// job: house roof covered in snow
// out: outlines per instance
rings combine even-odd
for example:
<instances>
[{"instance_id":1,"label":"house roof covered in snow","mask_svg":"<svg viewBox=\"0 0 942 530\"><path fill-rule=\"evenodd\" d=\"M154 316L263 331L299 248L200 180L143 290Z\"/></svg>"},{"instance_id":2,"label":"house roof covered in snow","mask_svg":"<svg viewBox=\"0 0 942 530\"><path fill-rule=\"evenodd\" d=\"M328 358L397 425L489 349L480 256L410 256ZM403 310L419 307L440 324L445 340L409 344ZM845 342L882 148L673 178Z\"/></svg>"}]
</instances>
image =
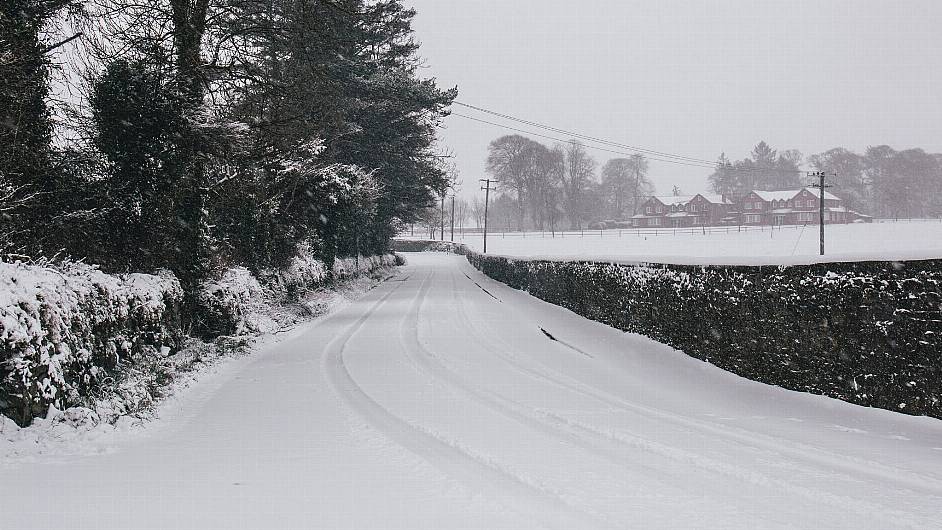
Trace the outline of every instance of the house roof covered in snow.
<instances>
[{"instance_id":1,"label":"house roof covered in snow","mask_svg":"<svg viewBox=\"0 0 942 530\"><path fill-rule=\"evenodd\" d=\"M708 202L716 204L731 204L730 200L722 195L716 194L706 194L700 193L702 194L697 194L707 200Z\"/></svg>"},{"instance_id":2,"label":"house roof covered in snow","mask_svg":"<svg viewBox=\"0 0 942 530\"><path fill-rule=\"evenodd\" d=\"M753 193L765 201L769 202L774 201L788 200L792 199L801 192L801 188L796 190L785 190L773 191L753 190Z\"/></svg>"},{"instance_id":3,"label":"house roof covered in snow","mask_svg":"<svg viewBox=\"0 0 942 530\"><path fill-rule=\"evenodd\" d=\"M691 196L654 196L653 198L668 206L677 205L683 205L687 203L696 196Z\"/></svg>"},{"instance_id":4,"label":"house roof covered in snow","mask_svg":"<svg viewBox=\"0 0 942 530\"><path fill-rule=\"evenodd\" d=\"M825 191L825 199L832 200L841 200L840 198L834 195L829 192ZM803 188L816 197L819 197L819 190L816 188Z\"/></svg>"},{"instance_id":5,"label":"house roof covered in snow","mask_svg":"<svg viewBox=\"0 0 942 530\"><path fill-rule=\"evenodd\" d=\"M804 190L806 190L815 197L819 197L817 188L812 188L806 187L804 188L788 190L771 191L753 190L753 192L765 201L769 202L775 200L775 201L788 200L792 199ZM840 198L826 191L825 192L825 198L829 200L841 200Z\"/></svg>"}]
</instances>

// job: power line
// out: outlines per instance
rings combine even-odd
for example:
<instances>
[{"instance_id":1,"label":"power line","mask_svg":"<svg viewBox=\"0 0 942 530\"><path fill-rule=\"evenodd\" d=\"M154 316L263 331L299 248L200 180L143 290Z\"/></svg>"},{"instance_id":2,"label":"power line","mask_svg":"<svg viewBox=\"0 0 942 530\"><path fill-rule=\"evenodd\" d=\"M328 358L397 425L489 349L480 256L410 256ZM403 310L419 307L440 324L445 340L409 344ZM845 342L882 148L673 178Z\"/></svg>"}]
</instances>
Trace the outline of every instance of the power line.
<instances>
[{"instance_id":1,"label":"power line","mask_svg":"<svg viewBox=\"0 0 942 530\"><path fill-rule=\"evenodd\" d=\"M491 125L526 134L564 143L573 143L574 141L521 129L506 125L470 116L452 111L451 115ZM700 163L684 162L676 160L647 157L652 160L708 169L714 169L716 164L707 165ZM586 147L614 154L629 156L639 153L633 153L614 150L588 144L582 144Z\"/></svg>"},{"instance_id":2,"label":"power line","mask_svg":"<svg viewBox=\"0 0 942 530\"><path fill-rule=\"evenodd\" d=\"M715 165L715 161L662 152L650 149L612 141L576 132L551 126L502 113L477 106L457 101L452 103L468 108L513 121L535 127L611 146L647 153L658 156L688 161Z\"/></svg>"},{"instance_id":3,"label":"power line","mask_svg":"<svg viewBox=\"0 0 942 530\"><path fill-rule=\"evenodd\" d=\"M468 108L534 127L605 145L630 149L638 152L632 153L610 149L588 144L582 144L590 148L610 153L630 156L640 152L648 154L648 158L655 161L708 169L716 169L718 164L714 161L663 152L611 141L527 120L454 100L455 104ZM565 140L560 138L518 128L508 125L486 120L455 112L451 115L543 138L571 144L573 139ZM737 167L727 164L724 169L728 171L746 172L769 171L784 173L794 173L803 174L805 171L761 166L747 168Z\"/></svg>"}]
</instances>

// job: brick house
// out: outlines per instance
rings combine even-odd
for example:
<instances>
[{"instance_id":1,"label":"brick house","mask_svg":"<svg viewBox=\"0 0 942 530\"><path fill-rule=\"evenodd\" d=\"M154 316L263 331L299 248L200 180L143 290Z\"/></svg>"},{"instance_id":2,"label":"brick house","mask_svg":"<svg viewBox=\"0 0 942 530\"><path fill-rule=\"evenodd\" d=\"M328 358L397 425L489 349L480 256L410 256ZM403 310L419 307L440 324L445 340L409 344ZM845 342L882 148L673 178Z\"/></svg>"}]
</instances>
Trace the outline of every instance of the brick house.
<instances>
[{"instance_id":1,"label":"brick house","mask_svg":"<svg viewBox=\"0 0 942 530\"><path fill-rule=\"evenodd\" d=\"M720 195L699 194L690 196L651 196L640 206L639 213L631 218L632 226L636 228L675 228L718 224L720 220L726 216L732 203Z\"/></svg>"},{"instance_id":2,"label":"brick house","mask_svg":"<svg viewBox=\"0 0 942 530\"><path fill-rule=\"evenodd\" d=\"M721 224L721 222L729 213L732 206L732 202L722 195L704 194L697 194L686 204L686 210L691 217L691 226L713 226Z\"/></svg>"},{"instance_id":3,"label":"brick house","mask_svg":"<svg viewBox=\"0 0 942 530\"><path fill-rule=\"evenodd\" d=\"M674 228L708 226L750 225L755 226L817 224L819 217L819 192L814 187L779 191L752 191L735 203L721 195L701 194L689 196L652 196L642 203L638 213L629 219L633 228ZM825 191L825 223L845 223L871 220L868 216L849 210L844 206L843 199Z\"/></svg>"},{"instance_id":4,"label":"brick house","mask_svg":"<svg viewBox=\"0 0 942 530\"><path fill-rule=\"evenodd\" d=\"M794 190L770 191L752 191L744 196L740 204L741 225L790 225L817 224L819 219L819 190L811 187ZM841 199L825 191L825 223L845 223L850 221L849 213Z\"/></svg>"}]
</instances>

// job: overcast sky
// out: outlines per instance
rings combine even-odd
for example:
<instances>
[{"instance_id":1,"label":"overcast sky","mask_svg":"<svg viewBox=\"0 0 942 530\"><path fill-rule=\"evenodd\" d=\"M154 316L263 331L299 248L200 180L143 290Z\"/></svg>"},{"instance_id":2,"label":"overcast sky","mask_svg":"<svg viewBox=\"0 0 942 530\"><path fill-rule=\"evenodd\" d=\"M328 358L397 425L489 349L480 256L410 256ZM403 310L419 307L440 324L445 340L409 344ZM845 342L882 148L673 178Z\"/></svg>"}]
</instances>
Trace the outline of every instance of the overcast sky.
<instances>
[{"instance_id":1,"label":"overcast sky","mask_svg":"<svg viewBox=\"0 0 942 530\"><path fill-rule=\"evenodd\" d=\"M732 159L745 158L754 144L763 139L779 150L797 148L807 156L840 145L860 152L869 145L888 144L897 149L920 147L932 152L942 152L942 0L884 2L871 0L708 1L694 2L599 0L410 0L418 12L414 25L428 66L425 76L437 77L441 86L459 88L459 100L560 128L659 151L712 160L724 151ZM473 192L483 171L489 141L511 131L451 116L441 134L444 144L454 152L464 184L462 194ZM688 193L706 191L708 169L652 161L650 173L659 193L669 193L674 183ZM592 152L600 164L615 154ZM455 106L456 111L496 120Z\"/></svg>"}]
</instances>

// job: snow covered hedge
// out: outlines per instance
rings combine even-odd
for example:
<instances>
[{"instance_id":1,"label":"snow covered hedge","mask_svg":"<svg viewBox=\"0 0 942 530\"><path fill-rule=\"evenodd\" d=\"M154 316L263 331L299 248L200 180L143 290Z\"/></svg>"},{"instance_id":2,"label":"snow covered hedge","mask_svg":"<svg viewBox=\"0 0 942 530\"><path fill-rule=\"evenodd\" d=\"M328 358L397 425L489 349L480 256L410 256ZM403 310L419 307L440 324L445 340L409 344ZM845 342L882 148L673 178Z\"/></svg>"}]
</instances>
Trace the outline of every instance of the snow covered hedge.
<instances>
[{"instance_id":1,"label":"snow covered hedge","mask_svg":"<svg viewBox=\"0 0 942 530\"><path fill-rule=\"evenodd\" d=\"M204 282L198 296L199 306L199 332L207 337L254 334L274 331L279 325L270 313L270 308L288 302L297 301L301 294L323 287L332 281L341 281L372 272L380 268L396 265L395 255L391 254L353 258L337 258L331 271L307 252L302 251L284 270L264 272L259 279L244 267L236 267L225 270L218 278Z\"/></svg>"},{"instance_id":2,"label":"snow covered hedge","mask_svg":"<svg viewBox=\"0 0 942 530\"><path fill-rule=\"evenodd\" d=\"M44 414L51 404L61 410L78 403L121 365L143 357L155 356L165 347L172 347L180 340L179 307L183 294L178 280L169 273L158 275L131 274L119 276L108 275L91 266L75 263L52 266L0 262L0 412L25 426L34 416Z\"/></svg>"},{"instance_id":3,"label":"snow covered hedge","mask_svg":"<svg viewBox=\"0 0 942 530\"><path fill-rule=\"evenodd\" d=\"M517 260L471 253L467 259L488 276L584 316L627 331L643 334L722 368L751 379L800 391L821 394L863 405L942 418L942 260L898 262L850 262L781 267L645 265Z\"/></svg>"},{"instance_id":4,"label":"snow covered hedge","mask_svg":"<svg viewBox=\"0 0 942 530\"><path fill-rule=\"evenodd\" d=\"M467 246L462 244L448 241L422 240L415 240L397 239L392 241L392 250L399 252L448 252L463 255L467 255L470 251Z\"/></svg>"}]
</instances>

